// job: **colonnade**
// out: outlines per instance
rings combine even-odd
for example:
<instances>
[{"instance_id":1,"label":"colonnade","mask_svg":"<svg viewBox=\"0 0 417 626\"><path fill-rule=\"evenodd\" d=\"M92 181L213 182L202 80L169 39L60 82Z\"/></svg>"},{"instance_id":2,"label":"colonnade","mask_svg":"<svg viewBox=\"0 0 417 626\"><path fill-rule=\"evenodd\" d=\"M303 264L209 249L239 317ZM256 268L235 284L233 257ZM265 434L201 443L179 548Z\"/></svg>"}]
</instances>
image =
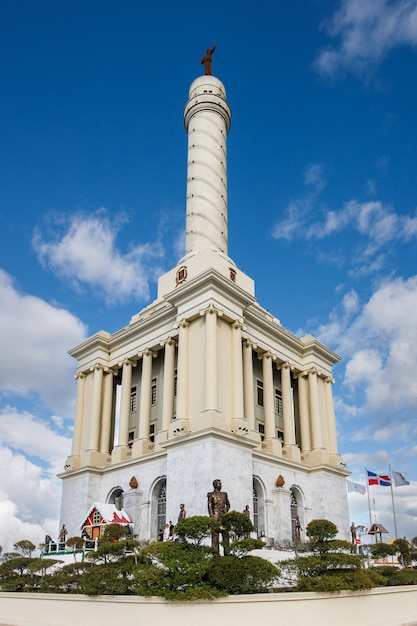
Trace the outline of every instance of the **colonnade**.
<instances>
[{"instance_id":1,"label":"colonnade","mask_svg":"<svg viewBox=\"0 0 417 626\"><path fill-rule=\"evenodd\" d=\"M334 411L331 387L332 379L322 374L314 367L303 371L269 351L263 351L251 341L242 337L243 325L238 321L222 321L230 326L230 344L219 345L218 323L224 312L211 305L199 313L204 319L202 368L201 411L225 412L219 404L219 385L226 385L231 395L225 428L237 432L233 422L246 423L245 431L256 439L257 425L254 363L257 357L261 362L263 396L264 450L298 461L314 459L314 451L318 461L326 462L331 455L337 455L337 443ZM130 456L139 456L150 451L150 432L152 371L152 362L160 349L164 350L163 366L162 405L158 427L157 441L167 437L174 418L174 396L175 366L177 370L176 419L192 421L193 431L198 430L198 415L190 415L189 391L196 381L190 366L190 328L193 321L182 320L178 326L178 335L162 341L157 348L153 347L127 359L111 368L98 363L77 375L78 385L72 448L69 467L91 464L106 465L111 454L111 463L123 461ZM141 366L138 430L133 445L129 440L131 390L133 368ZM277 438L276 392L277 386L281 390L282 407L283 442ZM121 377L121 387L118 427L115 433L115 376ZM231 363L230 378L220 381L219 364L226 356ZM280 370L280 385L275 381L274 370ZM87 378L89 386L87 399L86 388ZM231 349L231 354L226 355L225 350Z\"/></svg>"}]
</instances>

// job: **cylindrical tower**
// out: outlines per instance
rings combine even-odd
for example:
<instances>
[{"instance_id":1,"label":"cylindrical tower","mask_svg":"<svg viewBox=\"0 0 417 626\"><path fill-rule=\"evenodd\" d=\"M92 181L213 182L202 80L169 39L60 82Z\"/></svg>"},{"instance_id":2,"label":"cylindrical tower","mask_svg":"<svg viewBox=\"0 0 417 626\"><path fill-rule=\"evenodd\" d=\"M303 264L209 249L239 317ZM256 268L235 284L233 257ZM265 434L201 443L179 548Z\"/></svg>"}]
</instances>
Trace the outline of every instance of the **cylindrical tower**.
<instances>
[{"instance_id":1,"label":"cylindrical tower","mask_svg":"<svg viewBox=\"0 0 417 626\"><path fill-rule=\"evenodd\" d=\"M184 111L184 122L188 137L187 197L186 212L186 256L208 248L227 255L228 251L227 171L226 138L231 123L231 112L226 100L226 91L221 81L212 75L206 75L198 78L191 84L188 102Z\"/></svg>"}]
</instances>

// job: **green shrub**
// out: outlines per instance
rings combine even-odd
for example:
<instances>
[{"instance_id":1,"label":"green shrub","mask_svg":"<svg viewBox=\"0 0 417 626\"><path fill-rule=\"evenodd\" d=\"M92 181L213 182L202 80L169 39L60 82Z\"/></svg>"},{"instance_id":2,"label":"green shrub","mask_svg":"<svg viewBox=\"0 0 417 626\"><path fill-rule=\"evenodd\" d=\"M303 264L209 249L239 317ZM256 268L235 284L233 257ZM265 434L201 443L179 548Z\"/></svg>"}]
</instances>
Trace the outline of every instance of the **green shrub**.
<instances>
[{"instance_id":1,"label":"green shrub","mask_svg":"<svg viewBox=\"0 0 417 626\"><path fill-rule=\"evenodd\" d=\"M388 579L387 585L390 586L413 585L417 585L417 569L407 568L402 568L404 569L399 569L393 574Z\"/></svg>"},{"instance_id":2,"label":"green shrub","mask_svg":"<svg viewBox=\"0 0 417 626\"><path fill-rule=\"evenodd\" d=\"M208 574L208 579L211 585L230 594L246 594L263 592L271 586L280 573L276 566L262 558L253 556L246 556L242 558L238 558L234 556L225 556L213 561Z\"/></svg>"},{"instance_id":3,"label":"green shrub","mask_svg":"<svg viewBox=\"0 0 417 626\"><path fill-rule=\"evenodd\" d=\"M317 577L301 577L298 582L297 589L299 591L332 592L337 592L343 590L357 590L370 589L377 586L374 580L374 575L369 575L368 571L363 569L358 569L347 571L336 571ZM384 583L386 581L381 577Z\"/></svg>"}]
</instances>

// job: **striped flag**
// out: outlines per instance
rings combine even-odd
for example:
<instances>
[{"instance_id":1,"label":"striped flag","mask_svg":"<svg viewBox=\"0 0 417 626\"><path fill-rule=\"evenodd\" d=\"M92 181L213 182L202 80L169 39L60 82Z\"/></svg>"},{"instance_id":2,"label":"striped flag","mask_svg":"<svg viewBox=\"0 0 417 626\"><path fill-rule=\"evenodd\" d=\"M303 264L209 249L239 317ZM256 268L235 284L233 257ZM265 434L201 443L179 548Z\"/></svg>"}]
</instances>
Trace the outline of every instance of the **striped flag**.
<instances>
[{"instance_id":1,"label":"striped flag","mask_svg":"<svg viewBox=\"0 0 417 626\"><path fill-rule=\"evenodd\" d=\"M368 470L367 469L368 485L370 486L374 485L387 486L391 486L391 479L389 476L385 475L379 475L375 473Z\"/></svg>"}]
</instances>

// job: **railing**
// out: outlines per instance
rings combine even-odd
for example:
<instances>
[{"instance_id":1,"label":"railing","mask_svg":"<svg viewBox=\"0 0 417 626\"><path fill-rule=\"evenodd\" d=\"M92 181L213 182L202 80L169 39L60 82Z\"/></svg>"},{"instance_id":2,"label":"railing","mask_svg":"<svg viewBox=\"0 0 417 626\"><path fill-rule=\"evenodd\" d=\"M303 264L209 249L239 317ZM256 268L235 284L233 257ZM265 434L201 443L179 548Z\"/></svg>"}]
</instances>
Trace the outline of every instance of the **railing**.
<instances>
[{"instance_id":1,"label":"railing","mask_svg":"<svg viewBox=\"0 0 417 626\"><path fill-rule=\"evenodd\" d=\"M98 539L93 540L89 539L85 539L82 547L77 549L69 546L67 546L66 542L50 542L44 545L44 547L42 551L42 555L50 554L65 553L76 553L90 551L96 551L98 546Z\"/></svg>"}]
</instances>

